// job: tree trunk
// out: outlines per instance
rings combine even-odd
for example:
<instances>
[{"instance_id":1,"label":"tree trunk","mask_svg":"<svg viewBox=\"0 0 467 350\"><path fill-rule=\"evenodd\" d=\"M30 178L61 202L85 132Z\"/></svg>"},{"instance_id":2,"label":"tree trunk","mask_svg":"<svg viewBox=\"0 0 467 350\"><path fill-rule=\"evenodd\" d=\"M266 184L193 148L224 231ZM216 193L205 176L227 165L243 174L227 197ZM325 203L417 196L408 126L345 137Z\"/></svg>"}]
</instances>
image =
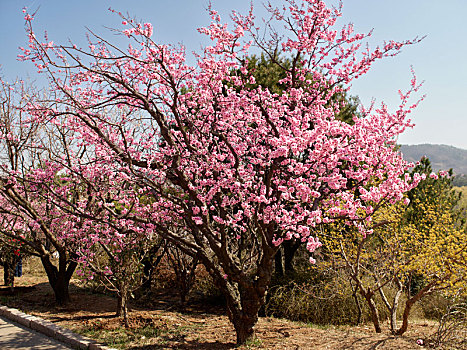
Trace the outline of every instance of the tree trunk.
<instances>
[{"instance_id":1,"label":"tree trunk","mask_svg":"<svg viewBox=\"0 0 467 350\"><path fill-rule=\"evenodd\" d=\"M249 300L245 300L246 294L240 293L244 295L243 300L239 300L241 305L239 308L238 301L229 301L229 297L227 302L228 314L230 320L235 327L237 344L240 345L255 338L255 332L254 327L258 319L258 312L262 304L260 300L253 295L248 297Z\"/></svg>"},{"instance_id":2,"label":"tree trunk","mask_svg":"<svg viewBox=\"0 0 467 350\"><path fill-rule=\"evenodd\" d=\"M408 320L413 303L411 303L409 302L413 299L409 299L408 301L407 299L406 305L404 309L401 327L394 333L397 335L401 335L405 333L407 331L408 327Z\"/></svg>"},{"instance_id":3,"label":"tree trunk","mask_svg":"<svg viewBox=\"0 0 467 350\"><path fill-rule=\"evenodd\" d=\"M15 266L7 262L4 262L3 266L4 270L4 285L6 286L10 286L13 290L14 286L14 270Z\"/></svg>"},{"instance_id":4,"label":"tree trunk","mask_svg":"<svg viewBox=\"0 0 467 350\"><path fill-rule=\"evenodd\" d=\"M196 256L191 262L188 267L188 270L185 270L181 277L180 284L180 297L181 305L182 309L185 306L187 297L192 287L195 280L195 273L198 263L198 259Z\"/></svg>"},{"instance_id":5,"label":"tree trunk","mask_svg":"<svg viewBox=\"0 0 467 350\"><path fill-rule=\"evenodd\" d=\"M181 308L183 309L185 305L187 295L188 295L190 288L189 282L186 269L181 271L178 271L177 282L179 288L180 304Z\"/></svg>"},{"instance_id":6,"label":"tree trunk","mask_svg":"<svg viewBox=\"0 0 467 350\"><path fill-rule=\"evenodd\" d=\"M122 284L118 293L117 309L116 314L117 317L123 317L125 328L129 328L128 306L128 297L129 293L128 288L126 284Z\"/></svg>"},{"instance_id":7,"label":"tree trunk","mask_svg":"<svg viewBox=\"0 0 467 350\"><path fill-rule=\"evenodd\" d=\"M149 291L151 290L152 280L152 274L153 266L152 262L150 258L147 258L143 260L142 259L143 269L141 288L144 291Z\"/></svg>"},{"instance_id":8,"label":"tree trunk","mask_svg":"<svg viewBox=\"0 0 467 350\"><path fill-rule=\"evenodd\" d=\"M356 325L360 325L361 321L362 314L362 310L358 297L357 292L358 294L358 288L357 284L354 289L351 281L350 283L353 290L353 294L352 295L354 298L357 309L357 316Z\"/></svg>"},{"instance_id":9,"label":"tree trunk","mask_svg":"<svg viewBox=\"0 0 467 350\"><path fill-rule=\"evenodd\" d=\"M276 276L281 277L294 272L293 260L296 252L300 246L301 242L298 240L286 240L281 244L281 248L277 252L274 257L275 261L275 272Z\"/></svg>"},{"instance_id":10,"label":"tree trunk","mask_svg":"<svg viewBox=\"0 0 467 350\"><path fill-rule=\"evenodd\" d=\"M394 334L396 333L397 325L397 313L399 302L400 297L402 293L403 287L402 283L397 279L396 282L398 286L398 289L394 297L392 306L390 312L391 310L391 317L390 321L391 333Z\"/></svg>"},{"instance_id":11,"label":"tree trunk","mask_svg":"<svg viewBox=\"0 0 467 350\"><path fill-rule=\"evenodd\" d=\"M266 292L272 277L274 253L272 249L269 255L263 258L255 274L249 275L237 275L238 280L231 280L226 274L222 277L217 273L211 270L210 272L216 284L221 290L226 298L227 306L227 312L230 322L233 324L236 334L237 345L241 345L255 338L255 332L254 327L258 320L258 315L260 308L264 305L265 301Z\"/></svg>"},{"instance_id":12,"label":"tree trunk","mask_svg":"<svg viewBox=\"0 0 467 350\"><path fill-rule=\"evenodd\" d=\"M397 277L394 277L394 281L398 288L396 293L392 301L392 304L389 302L387 297L377 277L378 276L374 276L381 298L389 313L390 325L391 334L395 334L397 326L397 315L399 300L403 290L403 285Z\"/></svg>"},{"instance_id":13,"label":"tree trunk","mask_svg":"<svg viewBox=\"0 0 467 350\"><path fill-rule=\"evenodd\" d=\"M356 288L360 291L360 293L365 299L370 310L371 317L376 333L380 333L382 332L379 320L379 315L376 304L373 299L375 293L369 289L366 290L364 286L362 281L355 272L351 274L351 278L353 279L356 284Z\"/></svg>"},{"instance_id":14,"label":"tree trunk","mask_svg":"<svg viewBox=\"0 0 467 350\"><path fill-rule=\"evenodd\" d=\"M369 306L371 318L375 329L376 334L377 333L381 333L382 331L379 320L379 314L375 303L373 299L373 294L368 292L364 293L362 293L367 302L368 306Z\"/></svg>"},{"instance_id":15,"label":"tree trunk","mask_svg":"<svg viewBox=\"0 0 467 350\"><path fill-rule=\"evenodd\" d=\"M72 276L77 266L77 263L73 261L67 261L66 257L62 255L59 256L59 268L52 264L50 260L50 256L41 256L41 261L48 277L49 282L54 292L56 303L59 305L66 305L71 301L69 293L69 284Z\"/></svg>"},{"instance_id":16,"label":"tree trunk","mask_svg":"<svg viewBox=\"0 0 467 350\"><path fill-rule=\"evenodd\" d=\"M397 335L402 335L407 331L408 327L408 320L410 313L411 309L415 303L419 301L423 297L431 293L434 286L443 280L435 280L430 283L421 289L413 296L407 299L403 314L402 323L401 327L394 333ZM408 292L410 294L410 287Z\"/></svg>"},{"instance_id":17,"label":"tree trunk","mask_svg":"<svg viewBox=\"0 0 467 350\"><path fill-rule=\"evenodd\" d=\"M157 254L165 241L161 241L157 246L153 246L146 256L142 261L143 267L142 281L141 290L146 292L150 292L151 290L153 273L156 268L164 256L166 251L166 246L164 243L164 248L161 254Z\"/></svg>"},{"instance_id":18,"label":"tree trunk","mask_svg":"<svg viewBox=\"0 0 467 350\"><path fill-rule=\"evenodd\" d=\"M275 257L275 273L277 277L283 277L284 275L284 271L282 259L282 249L279 249L276 254Z\"/></svg>"},{"instance_id":19,"label":"tree trunk","mask_svg":"<svg viewBox=\"0 0 467 350\"><path fill-rule=\"evenodd\" d=\"M58 276L56 283L51 287L53 288L57 304L60 305L65 305L71 302L69 291L69 285L70 279L63 278L65 277L63 276Z\"/></svg>"},{"instance_id":20,"label":"tree trunk","mask_svg":"<svg viewBox=\"0 0 467 350\"><path fill-rule=\"evenodd\" d=\"M228 286L224 285L224 290L227 289L226 297L227 299L228 315L230 320L234 326L236 332L237 344L240 345L255 338L255 332L254 327L258 320L258 312L265 302L266 292L272 277L273 269L273 253L269 257L265 257L258 268L256 276L251 279L237 283L232 283Z\"/></svg>"},{"instance_id":21,"label":"tree trunk","mask_svg":"<svg viewBox=\"0 0 467 350\"><path fill-rule=\"evenodd\" d=\"M221 254L215 256L220 261L213 261L210 255L201 250L196 252L196 254L226 299L228 316L236 331L237 345L241 345L250 340L254 339L255 335L254 327L258 320L258 315L259 311L264 304L267 290L270 284L273 270L274 257L279 249L272 244L268 244L264 236L262 236L261 245L261 257L256 262L255 270L247 272L242 270L243 266L238 266L225 251ZM273 226L270 226L268 231L271 237L273 236ZM217 248L217 243L213 246Z\"/></svg>"},{"instance_id":22,"label":"tree trunk","mask_svg":"<svg viewBox=\"0 0 467 350\"><path fill-rule=\"evenodd\" d=\"M251 341L255 339L255 333L254 326L257 321L257 312L256 315L251 314L249 315L245 315L237 320L239 321L233 322L236 333L236 341L238 345L244 344L248 341Z\"/></svg>"}]
</instances>

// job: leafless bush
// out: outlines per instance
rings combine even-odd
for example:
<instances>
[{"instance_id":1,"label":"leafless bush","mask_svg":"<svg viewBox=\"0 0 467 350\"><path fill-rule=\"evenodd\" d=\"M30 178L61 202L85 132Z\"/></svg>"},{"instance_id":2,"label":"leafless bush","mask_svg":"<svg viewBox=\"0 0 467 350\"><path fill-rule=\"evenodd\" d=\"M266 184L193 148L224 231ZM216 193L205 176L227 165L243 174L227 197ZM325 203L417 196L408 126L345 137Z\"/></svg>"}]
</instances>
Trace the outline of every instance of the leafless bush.
<instances>
[{"instance_id":1,"label":"leafless bush","mask_svg":"<svg viewBox=\"0 0 467 350\"><path fill-rule=\"evenodd\" d=\"M463 303L455 304L448 308L447 312L441 317L438 329L434 336L433 346L437 348L462 349L467 349L467 302Z\"/></svg>"}]
</instances>

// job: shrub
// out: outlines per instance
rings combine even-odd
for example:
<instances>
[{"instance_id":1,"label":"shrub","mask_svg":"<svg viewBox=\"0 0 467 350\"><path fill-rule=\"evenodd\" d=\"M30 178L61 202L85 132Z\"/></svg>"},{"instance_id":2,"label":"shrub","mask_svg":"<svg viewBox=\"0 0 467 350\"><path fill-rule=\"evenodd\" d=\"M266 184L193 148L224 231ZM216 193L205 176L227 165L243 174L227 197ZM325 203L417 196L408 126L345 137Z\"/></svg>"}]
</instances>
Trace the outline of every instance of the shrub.
<instances>
[{"instance_id":1,"label":"shrub","mask_svg":"<svg viewBox=\"0 0 467 350\"><path fill-rule=\"evenodd\" d=\"M434 346L436 347L443 346L443 348L456 349L467 349L467 302L456 304L449 307L446 313L441 317L438 329L434 336Z\"/></svg>"},{"instance_id":2,"label":"shrub","mask_svg":"<svg viewBox=\"0 0 467 350\"><path fill-rule=\"evenodd\" d=\"M292 320L322 325L333 325L356 324L370 320L369 313L365 307L365 303L360 294L355 292L347 277L329 269L321 272L318 267L307 271L296 271L294 279L282 284L276 284L270 289L264 313L269 316L282 317ZM387 312L382 307L379 314L383 317L387 317Z\"/></svg>"}]
</instances>

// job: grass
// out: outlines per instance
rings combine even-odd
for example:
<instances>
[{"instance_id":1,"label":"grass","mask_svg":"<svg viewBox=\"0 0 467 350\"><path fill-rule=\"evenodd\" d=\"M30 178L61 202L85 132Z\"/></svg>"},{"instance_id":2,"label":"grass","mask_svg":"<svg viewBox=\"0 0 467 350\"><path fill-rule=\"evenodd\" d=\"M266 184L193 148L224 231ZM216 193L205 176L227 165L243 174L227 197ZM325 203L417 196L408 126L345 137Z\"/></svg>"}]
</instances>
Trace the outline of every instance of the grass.
<instances>
[{"instance_id":1,"label":"grass","mask_svg":"<svg viewBox=\"0 0 467 350\"><path fill-rule=\"evenodd\" d=\"M124 329L110 330L97 330L91 327L87 329L77 328L72 330L76 332L96 340L110 346L115 347L120 349L124 349L126 344L131 340L127 333Z\"/></svg>"},{"instance_id":2,"label":"grass","mask_svg":"<svg viewBox=\"0 0 467 350\"><path fill-rule=\"evenodd\" d=\"M183 340L188 333L196 331L197 326L187 326L171 325L170 327L164 323L159 324L155 323L150 323L146 325L133 328L128 328L120 327L113 329L104 329L101 324L98 322L84 327L76 327L72 329L75 332L94 339L103 344L120 349L126 349L133 343L141 344L150 341L152 345L161 346L165 344L170 340Z\"/></svg>"},{"instance_id":3,"label":"grass","mask_svg":"<svg viewBox=\"0 0 467 350\"><path fill-rule=\"evenodd\" d=\"M252 348L262 347L263 344L261 340L257 337L253 337L252 339L248 339L245 344L244 346L248 349L254 349Z\"/></svg>"}]
</instances>

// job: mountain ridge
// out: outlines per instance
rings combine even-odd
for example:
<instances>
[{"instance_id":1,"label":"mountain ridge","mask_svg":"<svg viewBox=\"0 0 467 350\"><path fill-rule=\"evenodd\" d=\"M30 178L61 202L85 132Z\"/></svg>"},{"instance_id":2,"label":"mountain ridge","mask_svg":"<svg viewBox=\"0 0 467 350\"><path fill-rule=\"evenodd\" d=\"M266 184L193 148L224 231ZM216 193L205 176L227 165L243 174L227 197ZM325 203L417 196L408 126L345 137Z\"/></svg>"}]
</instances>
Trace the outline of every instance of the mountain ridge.
<instances>
[{"instance_id":1,"label":"mountain ridge","mask_svg":"<svg viewBox=\"0 0 467 350\"><path fill-rule=\"evenodd\" d=\"M432 165L433 171L453 169L454 174L459 175L463 174L467 176L467 150L465 149L459 148L452 146L440 144L428 144L408 145L400 145L400 150L405 160L412 162L416 162L420 160L422 156L428 157Z\"/></svg>"}]
</instances>

